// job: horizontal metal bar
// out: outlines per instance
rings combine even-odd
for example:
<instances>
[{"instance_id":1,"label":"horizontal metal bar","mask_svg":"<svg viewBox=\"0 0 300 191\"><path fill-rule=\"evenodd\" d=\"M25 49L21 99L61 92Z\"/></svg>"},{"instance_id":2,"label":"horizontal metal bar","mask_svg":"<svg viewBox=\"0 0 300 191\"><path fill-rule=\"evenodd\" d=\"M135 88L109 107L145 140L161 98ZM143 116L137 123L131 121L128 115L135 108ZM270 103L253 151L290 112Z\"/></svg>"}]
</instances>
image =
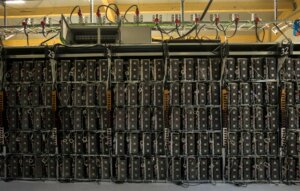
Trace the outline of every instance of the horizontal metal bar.
<instances>
[{"instance_id":1,"label":"horizontal metal bar","mask_svg":"<svg viewBox=\"0 0 300 191\"><path fill-rule=\"evenodd\" d=\"M33 55L7 55L7 58L12 59L23 59L38 58L45 58L45 55L43 54L35 54Z\"/></svg>"},{"instance_id":2,"label":"horizontal metal bar","mask_svg":"<svg viewBox=\"0 0 300 191\"><path fill-rule=\"evenodd\" d=\"M239 52L229 52L229 56L243 56L241 55L248 56L255 55L260 56L264 56L268 55L266 56L277 55L278 53L279 52L271 51L250 51L244 52L246 51L243 51Z\"/></svg>"},{"instance_id":3,"label":"horizontal metal bar","mask_svg":"<svg viewBox=\"0 0 300 191\"><path fill-rule=\"evenodd\" d=\"M77 54L73 54L69 53L71 54L57 54L57 57L60 58L69 58L84 57L103 57L106 55L103 53L83 53L79 54L75 53Z\"/></svg>"},{"instance_id":4,"label":"horizontal metal bar","mask_svg":"<svg viewBox=\"0 0 300 191\"><path fill-rule=\"evenodd\" d=\"M294 51L293 50L292 55L300 55L300 51Z\"/></svg>"},{"instance_id":5,"label":"horizontal metal bar","mask_svg":"<svg viewBox=\"0 0 300 191\"><path fill-rule=\"evenodd\" d=\"M114 56L121 57L125 57L140 56L163 56L163 53L161 52L137 52L133 53L115 53L111 55Z\"/></svg>"},{"instance_id":6,"label":"horizontal metal bar","mask_svg":"<svg viewBox=\"0 0 300 191\"><path fill-rule=\"evenodd\" d=\"M154 56L163 56L163 52L131 52L129 53L116 53L112 54L112 56L121 57L133 57ZM242 51L243 52L229 52L229 56L249 56L253 55L260 56L273 56L277 55L277 52L273 51L269 51L263 52L259 51L249 52L251 51L246 52ZM83 53L79 54L75 53L74 54L70 53L71 54L57 54L58 59L59 58L77 58L84 57L88 58L97 57L105 57L105 53ZM170 52L169 55L172 56L215 56L219 54L217 54L210 52ZM7 55L7 58L12 59L20 59L41 58L45 58L45 54L32 54L28 55ZM300 55L300 51L296 51L295 53L294 51L294 55Z\"/></svg>"}]
</instances>

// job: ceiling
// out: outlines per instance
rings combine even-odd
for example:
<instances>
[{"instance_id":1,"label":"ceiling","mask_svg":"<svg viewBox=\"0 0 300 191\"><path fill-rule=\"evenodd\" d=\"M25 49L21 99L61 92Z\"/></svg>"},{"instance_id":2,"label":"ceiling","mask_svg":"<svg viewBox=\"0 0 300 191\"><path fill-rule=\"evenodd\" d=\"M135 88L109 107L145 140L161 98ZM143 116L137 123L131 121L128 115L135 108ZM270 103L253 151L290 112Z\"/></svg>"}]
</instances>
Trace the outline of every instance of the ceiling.
<instances>
[{"instance_id":1,"label":"ceiling","mask_svg":"<svg viewBox=\"0 0 300 191\"><path fill-rule=\"evenodd\" d=\"M8 5L8 7L13 8L30 8L49 7L57 7L66 6L85 5L89 5L89 0L26 0L26 4L12 5ZM102 2L114 2L117 4L144 4L163 3L176 3L180 4L180 0L102 0ZM259 3L263 1L264 3L268 2L269 3L273 3L273 0L214 0L214 3L221 2L227 2L234 3L238 6L239 3L248 2L255 2ZM208 0L185 0L185 3L194 2L204 3L209 1ZM279 5L280 7L280 2L293 2L293 0L279 0ZM94 0L95 5L96 4L100 4L101 0Z\"/></svg>"},{"instance_id":2,"label":"ceiling","mask_svg":"<svg viewBox=\"0 0 300 191\"><path fill-rule=\"evenodd\" d=\"M176 3L176 2L180 3L180 0L115 0L115 2L120 3L137 3L137 4L140 3ZM214 0L214 2L237 2L235 3L244 2L250 2L248 1L255 2L261 2L262 0ZM208 2L208 0L185 0L185 2ZM266 2L273 2L273 0L264 0ZM288 1L290 0L286 0Z\"/></svg>"},{"instance_id":3,"label":"ceiling","mask_svg":"<svg viewBox=\"0 0 300 191\"><path fill-rule=\"evenodd\" d=\"M25 4L12 4L7 6L10 8L31 8L48 7L56 7L67 6L84 5L89 5L89 0L52 0L26 0Z\"/></svg>"},{"instance_id":4,"label":"ceiling","mask_svg":"<svg viewBox=\"0 0 300 191\"><path fill-rule=\"evenodd\" d=\"M11 4L7 6L7 17L22 18L47 15L48 16L52 15L69 14L75 5L80 5L84 13L89 13L89 0L26 0L26 4ZM212 13L217 13L224 14L223 18L227 20L231 13L239 13L242 19L249 19L252 12L257 12L264 21L273 19L273 0L214 0L209 12ZM113 2L119 5L121 13L124 13L131 3L139 5L141 13L150 15L157 14L174 14L174 12L180 13L180 0L94 0L95 7L96 6ZM207 4L208 0L185 0L185 10L187 14L201 12ZM286 11L292 11L292 4L294 0L278 0L279 8L279 15ZM0 19L3 14L3 8L0 8Z\"/></svg>"}]
</instances>

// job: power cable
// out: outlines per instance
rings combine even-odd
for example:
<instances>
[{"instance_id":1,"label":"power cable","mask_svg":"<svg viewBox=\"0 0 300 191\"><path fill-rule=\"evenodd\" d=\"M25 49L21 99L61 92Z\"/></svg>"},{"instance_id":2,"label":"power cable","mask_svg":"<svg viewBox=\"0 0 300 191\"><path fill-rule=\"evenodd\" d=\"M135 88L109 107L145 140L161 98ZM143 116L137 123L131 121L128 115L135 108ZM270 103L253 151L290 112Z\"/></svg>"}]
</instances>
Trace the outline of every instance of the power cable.
<instances>
[{"instance_id":1,"label":"power cable","mask_svg":"<svg viewBox=\"0 0 300 191\"><path fill-rule=\"evenodd\" d=\"M262 28L263 34L262 38L259 37L258 30L258 24L259 23L255 22L255 33L257 41L262 42L264 41L265 35L265 30L266 29Z\"/></svg>"},{"instance_id":2,"label":"power cable","mask_svg":"<svg viewBox=\"0 0 300 191\"><path fill-rule=\"evenodd\" d=\"M128 22L127 18L126 17L126 16L129 11L130 10L135 7L136 9L136 14L139 14L139 9L137 5L131 5L125 12L123 18L124 16L125 21Z\"/></svg>"},{"instance_id":3,"label":"power cable","mask_svg":"<svg viewBox=\"0 0 300 191\"><path fill-rule=\"evenodd\" d=\"M80 9L80 6L78 5L76 6L72 9L72 10L70 14L70 22L72 25L72 16L75 11L77 8Z\"/></svg>"}]
</instances>

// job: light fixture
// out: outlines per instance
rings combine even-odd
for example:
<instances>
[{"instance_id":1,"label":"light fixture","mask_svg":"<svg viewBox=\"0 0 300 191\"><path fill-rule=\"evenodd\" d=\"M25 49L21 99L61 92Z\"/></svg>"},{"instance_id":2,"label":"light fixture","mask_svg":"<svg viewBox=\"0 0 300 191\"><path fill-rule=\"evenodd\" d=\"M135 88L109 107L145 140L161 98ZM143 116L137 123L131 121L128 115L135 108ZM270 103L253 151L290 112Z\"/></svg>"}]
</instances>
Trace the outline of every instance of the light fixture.
<instances>
[{"instance_id":1,"label":"light fixture","mask_svg":"<svg viewBox=\"0 0 300 191\"><path fill-rule=\"evenodd\" d=\"M8 4L25 4L25 0L6 0L5 3Z\"/></svg>"}]
</instances>

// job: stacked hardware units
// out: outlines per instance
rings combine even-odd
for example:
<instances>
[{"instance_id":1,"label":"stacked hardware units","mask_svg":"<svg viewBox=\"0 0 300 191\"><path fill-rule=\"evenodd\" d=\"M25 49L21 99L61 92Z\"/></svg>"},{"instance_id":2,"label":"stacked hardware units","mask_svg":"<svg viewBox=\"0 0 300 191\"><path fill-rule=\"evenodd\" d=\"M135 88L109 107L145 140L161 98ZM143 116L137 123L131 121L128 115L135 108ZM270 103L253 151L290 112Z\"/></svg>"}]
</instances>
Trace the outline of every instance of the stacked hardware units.
<instances>
[{"instance_id":1,"label":"stacked hardware units","mask_svg":"<svg viewBox=\"0 0 300 191\"><path fill-rule=\"evenodd\" d=\"M76 47L56 47L53 58L44 57L45 48L40 47L31 49L19 48L8 48L3 69L4 79L0 91L0 179L7 180L107 181L118 182L152 182L205 183L225 182L234 183L271 183L275 182L296 183L300 181L300 144L299 121L300 87L300 61L295 55L279 56L276 45L228 45L229 52L227 56L221 57L226 52L220 44L171 44L163 54L161 44L132 46L90 47L84 49ZM254 51L252 46L261 51Z\"/></svg>"},{"instance_id":2,"label":"stacked hardware units","mask_svg":"<svg viewBox=\"0 0 300 191\"><path fill-rule=\"evenodd\" d=\"M51 70L49 71L43 60L31 61L21 61L9 62L6 67L4 87L6 100L5 105L6 111L4 115L5 139L6 150L4 152L5 156L0 163L1 175L9 179L31 179L36 178L55 179L57 176L57 158L56 143L55 132L52 131L53 124L51 108L51 93L52 89L51 80Z\"/></svg>"},{"instance_id":3,"label":"stacked hardware units","mask_svg":"<svg viewBox=\"0 0 300 191\"><path fill-rule=\"evenodd\" d=\"M281 131L282 137L281 142L283 159L282 157L282 181L287 182L295 182L299 181L300 176L299 172L300 166L300 145L299 122L299 117L300 89L300 59L287 58L284 62L280 73L282 90L281 91L281 110L282 114L281 119L282 127Z\"/></svg>"},{"instance_id":4,"label":"stacked hardware units","mask_svg":"<svg viewBox=\"0 0 300 191\"><path fill-rule=\"evenodd\" d=\"M169 125L170 135L170 153L169 153L171 165L170 176L171 180L194 182L204 182L219 181L223 180L222 161L222 140L220 94L221 59L215 58L198 58L186 58L182 59L170 59L170 64L168 70L168 79L167 83L170 88L170 121Z\"/></svg>"},{"instance_id":5,"label":"stacked hardware units","mask_svg":"<svg viewBox=\"0 0 300 191\"><path fill-rule=\"evenodd\" d=\"M95 180L125 182L156 181L162 182L171 181L206 182L221 181L223 177L222 164L222 136L220 104L220 84L221 60L217 58L207 59L185 58L187 59L171 59L169 65L165 64L163 59L114 59L110 61L106 59L59 59L55 68L51 67L51 63L42 60L20 61L8 62L5 83L6 100L5 105L5 144L7 148L5 152L5 157L1 158L1 177L15 179L50 179L64 181L72 179L79 181ZM54 89L57 93L57 112L52 111L53 98L51 93ZM111 97L112 107L111 111L107 109L109 89L112 91ZM166 103L164 99L166 89L169 93L169 98Z\"/></svg>"},{"instance_id":6,"label":"stacked hardware units","mask_svg":"<svg viewBox=\"0 0 300 191\"><path fill-rule=\"evenodd\" d=\"M171 59L168 67L162 59L130 59L126 61L120 59L114 60L113 66L114 108L113 116L114 120L114 146L116 177L117 181L179 181L199 182L200 181L222 180L221 150L222 146L221 135L220 96L220 59L216 59L213 63L218 66L211 77L211 67L208 59L201 59ZM165 91L169 92L169 98L165 99ZM213 138L215 141L215 145L210 144ZM199 99L200 91L204 94ZM170 106L166 108L166 104ZM213 116L215 120L211 120Z\"/></svg>"},{"instance_id":7,"label":"stacked hardware units","mask_svg":"<svg viewBox=\"0 0 300 191\"><path fill-rule=\"evenodd\" d=\"M275 182L280 180L280 172L279 145L279 126L278 89L277 60L274 58L228 58L226 62L224 82L227 87L228 93L228 111L227 120L228 128L227 139L226 178L232 182L266 182L270 181Z\"/></svg>"}]
</instances>

